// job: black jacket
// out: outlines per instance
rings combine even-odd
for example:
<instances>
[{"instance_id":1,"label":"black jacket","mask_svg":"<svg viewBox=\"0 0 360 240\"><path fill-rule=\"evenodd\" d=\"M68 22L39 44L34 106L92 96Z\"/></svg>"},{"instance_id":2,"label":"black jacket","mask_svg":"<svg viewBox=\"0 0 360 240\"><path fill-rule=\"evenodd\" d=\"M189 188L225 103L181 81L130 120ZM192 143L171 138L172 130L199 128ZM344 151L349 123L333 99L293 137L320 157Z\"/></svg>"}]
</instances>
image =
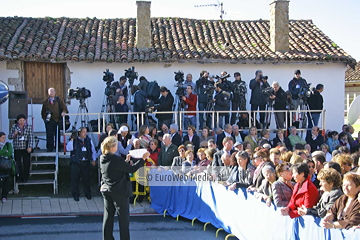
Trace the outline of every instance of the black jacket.
<instances>
[{"instance_id":1,"label":"black jacket","mask_svg":"<svg viewBox=\"0 0 360 240\"><path fill-rule=\"evenodd\" d=\"M317 91L315 90L313 94L308 98L308 102L310 110L322 110L323 108L323 98L321 94Z\"/></svg>"},{"instance_id":2,"label":"black jacket","mask_svg":"<svg viewBox=\"0 0 360 240\"><path fill-rule=\"evenodd\" d=\"M167 97L162 96L158 99L154 101L156 105L155 108L158 112L165 111L172 111L172 106L174 102L174 98L170 91L169 93L165 96ZM156 114L156 117L160 120L165 120L172 119L172 114Z\"/></svg>"},{"instance_id":3,"label":"black jacket","mask_svg":"<svg viewBox=\"0 0 360 240\"><path fill-rule=\"evenodd\" d=\"M307 143L311 146L311 152L313 152L320 148L321 145L325 142L324 138L320 133L319 131L319 133L315 140L311 138L313 137L312 136L311 131L308 135L307 133L306 139L305 139Z\"/></svg>"},{"instance_id":4,"label":"black jacket","mask_svg":"<svg viewBox=\"0 0 360 240\"><path fill-rule=\"evenodd\" d=\"M267 101L267 96L263 93L262 92L265 88L270 87L269 83L267 81L261 85L260 86L260 82L256 81L256 79L252 79L249 84L249 88L253 91L251 93L250 104L255 105L265 105Z\"/></svg>"},{"instance_id":5,"label":"black jacket","mask_svg":"<svg viewBox=\"0 0 360 240\"><path fill-rule=\"evenodd\" d=\"M194 147L194 153L196 153L199 148L200 144L200 140L199 136L198 136L195 134L194 134L191 142L193 143ZM186 134L183 138L183 143L185 144L186 141L190 141L189 138L188 134L187 136Z\"/></svg>"},{"instance_id":6,"label":"black jacket","mask_svg":"<svg viewBox=\"0 0 360 240\"><path fill-rule=\"evenodd\" d=\"M132 191L130 178L129 173L133 173L137 171L140 167L144 166L145 160L141 159L132 165L126 162L124 158L113 154L100 155L100 166L102 177L101 183L102 185L106 184L109 188L109 192L115 192L121 196L128 197L132 196Z\"/></svg>"},{"instance_id":7,"label":"black jacket","mask_svg":"<svg viewBox=\"0 0 360 240\"><path fill-rule=\"evenodd\" d=\"M216 94L215 97L215 103L214 107L215 111L229 111L230 109L230 103L231 97L230 93L222 90ZM223 114L225 114L224 112Z\"/></svg>"},{"instance_id":8,"label":"black jacket","mask_svg":"<svg viewBox=\"0 0 360 240\"><path fill-rule=\"evenodd\" d=\"M175 136L172 136L172 143L178 147L182 144L182 140L180 135L179 132L177 132L173 135Z\"/></svg>"},{"instance_id":9,"label":"black jacket","mask_svg":"<svg viewBox=\"0 0 360 240\"><path fill-rule=\"evenodd\" d=\"M304 79L302 78L296 79L295 77L289 82L288 87L288 88L292 95L292 99L295 100L296 100L300 97L297 96L300 94L302 87L304 87L307 83L308 82Z\"/></svg>"},{"instance_id":10,"label":"black jacket","mask_svg":"<svg viewBox=\"0 0 360 240\"><path fill-rule=\"evenodd\" d=\"M207 103L208 101L208 96L206 92L206 86L209 85L214 85L213 82L210 81L204 78L200 78L200 79L196 81L196 92L198 96L198 102L203 103Z\"/></svg>"},{"instance_id":11,"label":"black jacket","mask_svg":"<svg viewBox=\"0 0 360 240\"><path fill-rule=\"evenodd\" d=\"M146 101L147 95L147 93L141 90L139 90L135 92L134 97L134 112L143 112L145 111L145 107L147 104L147 99Z\"/></svg>"},{"instance_id":12,"label":"black jacket","mask_svg":"<svg viewBox=\"0 0 360 240\"><path fill-rule=\"evenodd\" d=\"M122 88L122 94L124 97L126 102L128 95L128 89L126 85ZM116 92L113 99L114 103L114 106L118 100L118 99L121 94L117 92ZM121 89L120 85L118 81L115 81L111 86L116 88L114 89Z\"/></svg>"},{"instance_id":13,"label":"black jacket","mask_svg":"<svg viewBox=\"0 0 360 240\"><path fill-rule=\"evenodd\" d=\"M179 148L175 145L171 143L171 144L166 152L165 149L166 149L164 145L161 146L161 148L160 152L158 156L158 166L171 166L173 162L173 158L177 156L179 156L178 149Z\"/></svg>"},{"instance_id":14,"label":"black jacket","mask_svg":"<svg viewBox=\"0 0 360 240\"><path fill-rule=\"evenodd\" d=\"M274 110L286 110L286 94L284 90L280 87L278 91L276 92L275 93L276 98L273 100L275 101L274 106Z\"/></svg>"},{"instance_id":15,"label":"black jacket","mask_svg":"<svg viewBox=\"0 0 360 240\"><path fill-rule=\"evenodd\" d=\"M216 140L216 144L218 148L218 149L222 149L223 147L223 146L222 142L225 137L225 135L224 130L223 132L217 135L216 139L217 141Z\"/></svg>"},{"instance_id":16,"label":"black jacket","mask_svg":"<svg viewBox=\"0 0 360 240\"><path fill-rule=\"evenodd\" d=\"M231 102L239 102L241 98L245 98L245 94L247 93L247 89L246 82L241 80L236 80L232 83L233 89L232 87L233 96L231 100L233 101ZM237 92L241 88L245 91L243 92ZM243 87L240 87L241 86Z\"/></svg>"},{"instance_id":17,"label":"black jacket","mask_svg":"<svg viewBox=\"0 0 360 240\"><path fill-rule=\"evenodd\" d=\"M288 138L284 136L283 144L284 142L286 147L289 151L292 151L293 148L291 144L289 139ZM281 145L281 142L279 138L278 137L277 135L272 141L273 141L273 148L277 147L280 142Z\"/></svg>"}]
</instances>

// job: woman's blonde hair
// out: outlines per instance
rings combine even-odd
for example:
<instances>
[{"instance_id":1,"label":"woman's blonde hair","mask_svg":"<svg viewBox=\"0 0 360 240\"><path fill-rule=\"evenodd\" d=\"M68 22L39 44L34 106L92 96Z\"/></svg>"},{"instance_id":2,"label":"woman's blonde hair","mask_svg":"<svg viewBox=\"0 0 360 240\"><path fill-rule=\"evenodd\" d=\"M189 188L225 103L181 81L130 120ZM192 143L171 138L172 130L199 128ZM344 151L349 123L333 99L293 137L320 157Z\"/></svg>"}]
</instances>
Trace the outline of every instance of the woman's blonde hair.
<instances>
[{"instance_id":1,"label":"woman's blonde hair","mask_svg":"<svg viewBox=\"0 0 360 240\"><path fill-rule=\"evenodd\" d=\"M115 146L117 146L118 142L118 140L113 136L109 136L111 137L106 137L104 141L101 144L101 150L102 154L107 154L109 153L111 148Z\"/></svg>"}]
</instances>

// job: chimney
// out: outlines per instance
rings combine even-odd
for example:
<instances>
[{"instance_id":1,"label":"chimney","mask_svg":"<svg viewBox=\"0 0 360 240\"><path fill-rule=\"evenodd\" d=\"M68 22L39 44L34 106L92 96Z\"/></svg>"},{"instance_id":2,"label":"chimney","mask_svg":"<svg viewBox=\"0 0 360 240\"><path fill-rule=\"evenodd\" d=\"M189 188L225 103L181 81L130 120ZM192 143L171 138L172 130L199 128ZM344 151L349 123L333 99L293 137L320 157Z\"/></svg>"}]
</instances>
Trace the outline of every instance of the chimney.
<instances>
[{"instance_id":1,"label":"chimney","mask_svg":"<svg viewBox=\"0 0 360 240\"><path fill-rule=\"evenodd\" d=\"M140 50L146 50L151 47L151 16L150 12L151 2L149 1L136 1L137 6L137 10L136 31L136 36L137 48Z\"/></svg>"},{"instance_id":2,"label":"chimney","mask_svg":"<svg viewBox=\"0 0 360 240\"><path fill-rule=\"evenodd\" d=\"M276 0L270 4L270 49L273 51L285 52L289 51L289 0Z\"/></svg>"}]
</instances>

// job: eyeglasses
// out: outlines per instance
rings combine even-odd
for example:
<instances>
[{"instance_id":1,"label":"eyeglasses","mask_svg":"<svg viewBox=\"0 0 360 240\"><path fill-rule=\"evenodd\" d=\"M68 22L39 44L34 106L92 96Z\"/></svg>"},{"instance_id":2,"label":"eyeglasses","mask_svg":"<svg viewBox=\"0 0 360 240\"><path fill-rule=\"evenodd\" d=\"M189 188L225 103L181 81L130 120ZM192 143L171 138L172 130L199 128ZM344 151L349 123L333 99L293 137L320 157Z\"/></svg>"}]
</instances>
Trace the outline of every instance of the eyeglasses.
<instances>
[{"instance_id":1,"label":"eyeglasses","mask_svg":"<svg viewBox=\"0 0 360 240\"><path fill-rule=\"evenodd\" d=\"M315 168L315 166L310 165L307 167L311 168Z\"/></svg>"},{"instance_id":2,"label":"eyeglasses","mask_svg":"<svg viewBox=\"0 0 360 240\"><path fill-rule=\"evenodd\" d=\"M282 172L289 171L290 171L290 168L286 168L282 170Z\"/></svg>"}]
</instances>

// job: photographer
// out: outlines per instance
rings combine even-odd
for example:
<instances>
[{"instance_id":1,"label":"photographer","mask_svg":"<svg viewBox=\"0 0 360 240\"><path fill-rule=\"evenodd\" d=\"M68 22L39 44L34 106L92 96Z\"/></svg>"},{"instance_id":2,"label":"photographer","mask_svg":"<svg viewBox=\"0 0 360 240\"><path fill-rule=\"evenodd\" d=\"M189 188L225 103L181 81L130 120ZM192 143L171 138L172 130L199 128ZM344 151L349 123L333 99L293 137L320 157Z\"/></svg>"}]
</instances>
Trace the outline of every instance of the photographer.
<instances>
[{"instance_id":1,"label":"photographer","mask_svg":"<svg viewBox=\"0 0 360 240\"><path fill-rule=\"evenodd\" d=\"M294 74L295 74L294 78L289 82L288 87L290 92L292 96L292 101L294 106L294 110L297 110L299 105L299 100L301 97L301 95L300 94L304 86L305 88L307 84L306 80L301 77L301 72L300 70L296 70Z\"/></svg>"},{"instance_id":2,"label":"photographer","mask_svg":"<svg viewBox=\"0 0 360 240\"><path fill-rule=\"evenodd\" d=\"M233 95L232 100L232 111L245 110L246 110L246 100L245 96L247 92L247 89L246 82L241 80L241 75L239 72L235 72L234 75L235 80L232 84L233 86L232 91ZM236 117L237 113L232 113L231 120L231 124L234 125L236 121Z\"/></svg>"},{"instance_id":3,"label":"photographer","mask_svg":"<svg viewBox=\"0 0 360 240\"><path fill-rule=\"evenodd\" d=\"M147 99L147 93L140 89L139 86L135 85L133 85L131 89L131 93L134 97L134 112L145 112L145 107L146 109L147 102L146 97ZM143 115L139 115L139 120L138 124L141 125L142 125L142 121L141 116Z\"/></svg>"},{"instance_id":4,"label":"photographer","mask_svg":"<svg viewBox=\"0 0 360 240\"><path fill-rule=\"evenodd\" d=\"M116 104L118 100L121 95L125 97L125 100L127 100L128 94L128 89L126 85L125 86L127 79L125 76L121 76L118 82L116 81L112 83L111 87L115 88L115 94L113 99L114 101L113 105L117 105Z\"/></svg>"},{"instance_id":5,"label":"photographer","mask_svg":"<svg viewBox=\"0 0 360 240\"><path fill-rule=\"evenodd\" d=\"M230 81L226 79L230 77L230 73L229 75L226 71L222 71L224 72L221 72L221 76L219 78L217 75L218 82L222 83L223 87L223 90L227 92L231 93L233 89L233 85L232 85L231 81Z\"/></svg>"},{"instance_id":6,"label":"photographer","mask_svg":"<svg viewBox=\"0 0 360 240\"><path fill-rule=\"evenodd\" d=\"M84 192L87 199L91 200L90 179L90 164L94 166L96 165L96 153L94 145L91 139L87 135L87 130L85 127L81 127L78 131L76 135L72 135L70 140L66 146L67 150L71 152L70 156L71 172L71 190L75 201L79 201L79 190L80 178L82 179Z\"/></svg>"},{"instance_id":7,"label":"photographer","mask_svg":"<svg viewBox=\"0 0 360 240\"><path fill-rule=\"evenodd\" d=\"M46 130L46 144L47 152L52 152L54 148L54 137L58 139L60 144L60 129L56 130L59 124L60 118L62 118L68 111L67 107L64 102L61 98L56 96L56 92L54 88L49 88L48 91L49 96L44 102L42 106L41 115L44 121Z\"/></svg>"},{"instance_id":8,"label":"photographer","mask_svg":"<svg viewBox=\"0 0 360 240\"><path fill-rule=\"evenodd\" d=\"M165 111L163 112L168 112L172 111L172 106L174 102L174 98L170 91L164 86L160 86L160 91L161 97L153 102L156 104L158 104L153 107L159 113L156 116L158 120L158 126L160 129L163 123L167 125L169 127L172 121L173 114L172 113L164 114L160 114L160 112Z\"/></svg>"},{"instance_id":9,"label":"photographer","mask_svg":"<svg viewBox=\"0 0 360 240\"><path fill-rule=\"evenodd\" d=\"M281 88L278 82L274 82L272 83L272 87L274 90L274 94L270 95L269 98L273 100L274 100L274 106L273 104L274 110L282 110L285 112L275 112L275 117L277 128L277 129L281 129L284 128L284 124L286 105L286 95L285 91Z\"/></svg>"},{"instance_id":10,"label":"photographer","mask_svg":"<svg viewBox=\"0 0 360 240\"><path fill-rule=\"evenodd\" d=\"M308 99L308 103L310 110L323 110L323 98L321 94L322 93L324 89L324 85L322 84L318 84L313 92ZM318 126L318 124L321 112L311 112L312 122L310 117L308 114L308 128L312 128L313 126Z\"/></svg>"},{"instance_id":11,"label":"photographer","mask_svg":"<svg viewBox=\"0 0 360 240\"><path fill-rule=\"evenodd\" d=\"M186 80L183 85L183 87L186 91L186 87L190 85L191 87L192 85L193 93L193 94L197 94L196 91L196 83L195 83L191 80L193 79L192 74L188 73L186 77Z\"/></svg>"},{"instance_id":12,"label":"photographer","mask_svg":"<svg viewBox=\"0 0 360 240\"><path fill-rule=\"evenodd\" d=\"M205 111L205 109L208 103L212 98L212 94L210 94L207 90L209 86L213 87L214 83L214 82L209 80L209 75L207 71L203 70L200 74L200 78L196 82L196 92L198 95L198 110L201 111ZM199 127L201 130L204 126L204 113L200 111L199 116Z\"/></svg>"},{"instance_id":13,"label":"photographer","mask_svg":"<svg viewBox=\"0 0 360 240\"><path fill-rule=\"evenodd\" d=\"M196 109L197 95L196 95L192 93L193 89L191 85L188 85L186 88L186 96L183 96L182 99L186 105L186 111L196 111ZM191 113L186 113L184 117L184 129L185 129L190 125L194 126L196 129L196 113L194 112L189 112Z\"/></svg>"},{"instance_id":14,"label":"photographer","mask_svg":"<svg viewBox=\"0 0 360 240\"><path fill-rule=\"evenodd\" d=\"M230 103L231 97L230 93L225 91L222 89L223 87L222 83L218 82L215 85L215 90L216 92L215 97L213 100L213 101L215 104L214 108L216 112L217 111L229 111L230 109ZM224 127L224 124L229 123L229 113L221 113L219 114L218 125L220 128ZM225 117L225 121L224 119Z\"/></svg>"},{"instance_id":15,"label":"photographer","mask_svg":"<svg viewBox=\"0 0 360 240\"><path fill-rule=\"evenodd\" d=\"M267 77L263 76L263 72L261 70L257 70L255 73L255 78L251 80L249 84L249 88L252 90L250 102L251 106L251 111L261 110L265 110L266 106L267 96L262 92L265 88L270 87L269 83L267 81ZM263 127L264 126L265 114L263 111L261 114L260 112L260 123Z\"/></svg>"},{"instance_id":16,"label":"photographer","mask_svg":"<svg viewBox=\"0 0 360 240\"><path fill-rule=\"evenodd\" d=\"M145 92L147 92L147 88L149 83L147 79L143 76L142 75L139 79L140 83L138 84L139 88Z\"/></svg>"}]
</instances>

